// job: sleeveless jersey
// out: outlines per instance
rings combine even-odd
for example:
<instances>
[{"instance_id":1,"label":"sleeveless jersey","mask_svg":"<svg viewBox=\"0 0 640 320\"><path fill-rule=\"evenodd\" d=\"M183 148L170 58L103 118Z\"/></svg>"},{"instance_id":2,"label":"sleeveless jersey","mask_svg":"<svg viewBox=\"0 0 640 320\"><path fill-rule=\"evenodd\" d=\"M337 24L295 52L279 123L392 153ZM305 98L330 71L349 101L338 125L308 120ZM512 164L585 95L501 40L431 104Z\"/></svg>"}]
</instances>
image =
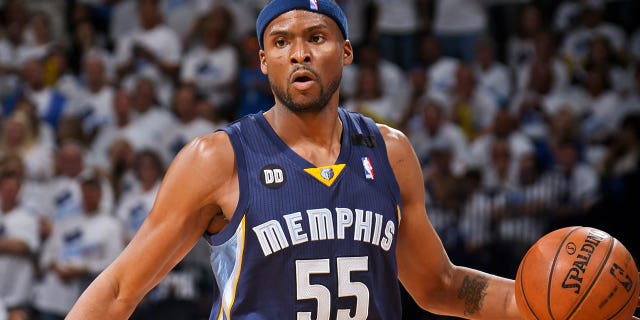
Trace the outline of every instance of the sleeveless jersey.
<instances>
[{"instance_id":1,"label":"sleeveless jersey","mask_svg":"<svg viewBox=\"0 0 640 320\"><path fill-rule=\"evenodd\" d=\"M209 319L319 319L401 319L401 308L395 251L401 208L399 189L388 160L384 141L374 122L367 117L338 108L343 127L340 153L334 165L318 168L298 155L279 138L261 113L245 116L222 129L229 135L235 155L239 181L239 204L230 222L221 233L206 236L212 247L211 264L219 291Z\"/></svg>"}]
</instances>

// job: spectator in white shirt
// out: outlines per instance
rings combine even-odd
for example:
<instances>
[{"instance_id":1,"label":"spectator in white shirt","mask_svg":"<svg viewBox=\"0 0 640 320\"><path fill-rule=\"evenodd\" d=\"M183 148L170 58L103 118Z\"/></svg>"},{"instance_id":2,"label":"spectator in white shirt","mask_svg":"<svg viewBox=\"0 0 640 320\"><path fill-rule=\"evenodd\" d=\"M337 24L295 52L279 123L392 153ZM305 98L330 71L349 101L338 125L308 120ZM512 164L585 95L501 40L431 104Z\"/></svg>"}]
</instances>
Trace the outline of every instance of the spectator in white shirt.
<instances>
[{"instance_id":1,"label":"spectator in white shirt","mask_svg":"<svg viewBox=\"0 0 640 320\"><path fill-rule=\"evenodd\" d=\"M582 133L585 137L589 137L590 142L595 144L603 142L619 128L616 127L621 103L621 99L619 94L613 90L609 75L606 70L594 66L586 70L586 74L582 82L582 86L576 87L573 97L581 107L583 120L581 125Z\"/></svg>"},{"instance_id":2,"label":"spectator in white shirt","mask_svg":"<svg viewBox=\"0 0 640 320\"><path fill-rule=\"evenodd\" d=\"M47 319L62 319L86 287L102 270L106 268L123 249L121 225L110 211L105 211L101 209L102 195L102 180L94 176L88 176L80 178L81 204L73 219L68 219L56 226L52 235L45 245L39 264L43 274L43 278L37 287L35 293L34 304L39 313Z\"/></svg>"},{"instance_id":3,"label":"spectator in white shirt","mask_svg":"<svg viewBox=\"0 0 640 320\"><path fill-rule=\"evenodd\" d=\"M114 75L114 60L112 52L107 49L106 35L102 33L97 28L94 21L93 22L90 16L82 19L76 19L73 23L73 32L70 36L68 47L68 61L70 69L76 74L80 74L87 55L92 55L101 56L105 62L105 68L109 78L112 79Z\"/></svg>"},{"instance_id":4,"label":"spectator in white shirt","mask_svg":"<svg viewBox=\"0 0 640 320\"><path fill-rule=\"evenodd\" d=\"M433 35L427 34L420 37L419 44L419 66L425 70L427 83L426 94L431 97L449 100L452 88L455 83L455 73L461 60L452 57L443 55L440 43ZM450 115L451 111L448 105L445 105L447 115Z\"/></svg>"},{"instance_id":5,"label":"spectator in white shirt","mask_svg":"<svg viewBox=\"0 0 640 320\"><path fill-rule=\"evenodd\" d=\"M82 92L82 87L81 80L75 72L70 67L68 61L67 50L63 45L55 44L50 47L47 55L44 60L45 82L50 83L53 88L67 98L67 105L65 115L70 116L79 117L81 112Z\"/></svg>"},{"instance_id":6,"label":"spectator in white shirt","mask_svg":"<svg viewBox=\"0 0 640 320\"><path fill-rule=\"evenodd\" d=\"M82 115L83 128L90 141L105 127L113 124L115 116L112 108L114 96L114 89L110 84L107 70L108 66L104 57L97 53L88 53L84 58L82 70L84 83L80 95L81 117Z\"/></svg>"},{"instance_id":7,"label":"spectator in white shirt","mask_svg":"<svg viewBox=\"0 0 640 320\"><path fill-rule=\"evenodd\" d=\"M28 179L43 182L47 180L53 176L52 157L53 152L50 132L44 132L47 127L42 128L32 106L27 100L21 100L13 114L1 121L2 129L0 132L0 156L12 154L16 154L23 160L25 167L25 174Z\"/></svg>"},{"instance_id":8,"label":"spectator in white shirt","mask_svg":"<svg viewBox=\"0 0 640 320\"><path fill-rule=\"evenodd\" d=\"M184 84L175 90L172 107L172 110L177 120L174 126L169 127L163 141L164 152L162 155L167 166L183 146L188 142L200 136L211 133L221 126L221 123L216 124L202 116L197 109L199 96L195 87L189 84Z\"/></svg>"},{"instance_id":9,"label":"spectator in white shirt","mask_svg":"<svg viewBox=\"0 0 640 320\"><path fill-rule=\"evenodd\" d=\"M0 158L0 171L15 172L19 177L21 182L20 186L19 201L22 206L26 207L30 214L34 215L39 219L43 217L46 212L43 209L42 203L43 199L46 199L47 185L47 181L39 181L29 178L25 173L26 171L23 159L18 154L9 154Z\"/></svg>"},{"instance_id":10,"label":"spectator in white shirt","mask_svg":"<svg viewBox=\"0 0 640 320\"><path fill-rule=\"evenodd\" d=\"M621 95L629 94L633 89L633 70L628 65L626 59L613 49L608 39L602 36L595 36L589 42L589 50L583 62L575 67L574 78L578 81L583 81L588 69L598 68L603 70L606 74L612 86L612 89Z\"/></svg>"},{"instance_id":11,"label":"spectator in white shirt","mask_svg":"<svg viewBox=\"0 0 640 320\"><path fill-rule=\"evenodd\" d=\"M521 8L515 31L511 33L506 42L506 57L507 65L512 69L517 69L532 59L535 53L535 47L534 43L536 35L544 30L544 22L542 18L542 13L539 7L533 4L527 4Z\"/></svg>"},{"instance_id":12,"label":"spectator in white shirt","mask_svg":"<svg viewBox=\"0 0 640 320\"><path fill-rule=\"evenodd\" d=\"M391 126L397 126L398 122L401 118L404 110L393 101L390 96L383 95L382 81L381 83L379 68L367 65L358 67L358 74L356 79L357 87L355 94L343 105L345 109L362 113L380 123L384 123Z\"/></svg>"},{"instance_id":13,"label":"spectator in white shirt","mask_svg":"<svg viewBox=\"0 0 640 320\"><path fill-rule=\"evenodd\" d=\"M491 38L485 37L478 40L475 47L475 59L472 66L478 83L479 89L485 91L494 99L495 103L498 107L503 107L507 105L512 92L512 75L508 67L496 59L496 48L495 44Z\"/></svg>"},{"instance_id":14,"label":"spectator in white shirt","mask_svg":"<svg viewBox=\"0 0 640 320\"><path fill-rule=\"evenodd\" d=\"M528 86L532 71L539 63L549 64L553 75L553 83L552 90L557 92L565 90L569 87L571 80L570 68L564 60L561 55L558 54L557 49L555 35L547 31L541 31L534 38L534 55L527 61L514 70L517 84L519 90Z\"/></svg>"},{"instance_id":15,"label":"spectator in white shirt","mask_svg":"<svg viewBox=\"0 0 640 320\"><path fill-rule=\"evenodd\" d=\"M235 114L235 105L233 105L233 88L240 68L239 55L236 49L230 41L229 34L233 26L233 22L231 14L225 6L219 5L213 7L211 11L201 18L198 30L198 42L190 48L181 64L180 81L193 84L201 95L205 96L214 106L218 110L230 120Z\"/></svg>"},{"instance_id":16,"label":"spectator in white shirt","mask_svg":"<svg viewBox=\"0 0 640 320\"><path fill-rule=\"evenodd\" d=\"M170 111L168 106L161 105L156 94L156 88L152 80L144 77L139 77L136 81L134 90L131 93L131 100L134 111L134 119L124 131L124 137L130 141L135 150L141 150L146 148L150 148L161 154L162 152L162 147L158 142L163 140L168 128L175 126L176 119Z\"/></svg>"},{"instance_id":17,"label":"spectator in white shirt","mask_svg":"<svg viewBox=\"0 0 640 320\"><path fill-rule=\"evenodd\" d=\"M137 181L137 185L126 194L121 195L120 203L115 214L124 228L124 236L120 239L126 246L133 237L140 227L150 211L155 200L161 180L164 174L164 166L161 157L155 152L151 150L143 150L135 154L134 171L135 177Z\"/></svg>"},{"instance_id":18,"label":"spectator in white shirt","mask_svg":"<svg viewBox=\"0 0 640 320\"><path fill-rule=\"evenodd\" d=\"M421 103L421 107L416 115L410 122L406 131L420 161L423 166L427 166L429 162L429 157L432 153L432 149L437 147L438 143L446 145L450 150L451 155L450 170L456 175L460 175L463 171L467 162L468 142L464 133L459 126L449 121L441 105L433 99L425 98Z\"/></svg>"},{"instance_id":19,"label":"spectator in white shirt","mask_svg":"<svg viewBox=\"0 0 640 320\"><path fill-rule=\"evenodd\" d=\"M42 206L48 210L45 223L54 228L58 224L66 220L75 218L82 206L81 181L82 175L93 171L92 168L88 168L86 162L86 152L84 147L76 141L64 141L57 150L54 160L57 171L57 175L50 180L47 193L48 197L43 202ZM108 211L113 210L113 192L108 182L102 178L101 210Z\"/></svg>"},{"instance_id":20,"label":"spectator in white shirt","mask_svg":"<svg viewBox=\"0 0 640 320\"><path fill-rule=\"evenodd\" d=\"M24 61L21 65L21 85L8 96L3 102L3 116L7 116L14 111L18 102L23 99L27 99L35 105L38 116L43 122L48 124L54 131L61 118L70 113L68 98L55 88L47 84L45 80L45 71L42 59L31 58Z\"/></svg>"},{"instance_id":21,"label":"spectator in white shirt","mask_svg":"<svg viewBox=\"0 0 640 320\"><path fill-rule=\"evenodd\" d=\"M512 189L515 183L516 173L518 167L516 158L519 156L513 154L510 140L503 137L495 137L487 141L486 146L486 161L481 165L475 166L482 171L482 188L493 195L497 195L507 190Z\"/></svg>"},{"instance_id":22,"label":"spectator in white shirt","mask_svg":"<svg viewBox=\"0 0 640 320\"><path fill-rule=\"evenodd\" d=\"M165 105L169 101L172 89L172 81L177 78L180 66L180 55L182 51L182 46L178 34L164 23L162 13L160 9L159 0L137 0L136 4L140 21L140 27L118 39L116 46L116 65L119 78L126 83L131 83L136 77L140 75L153 79L158 89L158 97Z\"/></svg>"},{"instance_id":23,"label":"spectator in white shirt","mask_svg":"<svg viewBox=\"0 0 640 320\"><path fill-rule=\"evenodd\" d=\"M112 143L117 139L123 137L126 130L132 122L134 118L134 112L132 109L132 104L130 94L125 88L116 88L113 94L112 104L109 107L113 116L113 121L104 125L97 133L91 143L89 152L90 162L95 166L107 172L113 169L109 166L110 160L109 154Z\"/></svg>"},{"instance_id":24,"label":"spectator in white shirt","mask_svg":"<svg viewBox=\"0 0 640 320\"><path fill-rule=\"evenodd\" d=\"M604 20L604 10L605 5L603 0L590 0L583 3L580 18L580 24L573 30L567 33L563 40L561 48L562 53L571 65L579 64L584 60L588 53L589 49L589 41L596 36L603 36L608 39L617 54L622 53L626 45L627 38L625 32L620 26Z\"/></svg>"},{"instance_id":25,"label":"spectator in white shirt","mask_svg":"<svg viewBox=\"0 0 640 320\"><path fill-rule=\"evenodd\" d=\"M378 70L378 75L381 85L382 95L394 102L395 106L399 110L406 110L409 99L409 84L404 72L397 64L383 58L380 54L378 47L373 43L365 43L358 54L358 62L345 67L343 71L343 78L342 85L340 89L343 94L344 99L347 100L353 97L357 89L358 68L362 67L372 67Z\"/></svg>"},{"instance_id":26,"label":"spectator in white shirt","mask_svg":"<svg viewBox=\"0 0 640 320\"><path fill-rule=\"evenodd\" d=\"M530 138L521 132L516 119L506 110L499 110L494 117L490 130L475 140L470 142L468 161L468 165L471 167L483 168L492 164L491 153L492 146L496 140L504 140L507 146L510 159L517 160L524 154L533 152L534 146ZM484 179L489 176L484 175Z\"/></svg>"},{"instance_id":27,"label":"spectator in white shirt","mask_svg":"<svg viewBox=\"0 0 640 320\"><path fill-rule=\"evenodd\" d=\"M22 181L18 173L1 168L0 173L0 299L8 310L13 320L18 313L23 313L29 310L31 302L31 295L35 278L31 256L37 252L40 243L37 219L21 204L19 195Z\"/></svg>"},{"instance_id":28,"label":"spectator in white shirt","mask_svg":"<svg viewBox=\"0 0 640 320\"><path fill-rule=\"evenodd\" d=\"M571 101L569 93L565 90L556 89L556 75L552 64L548 61L535 59L531 65L527 74L526 86L519 89L515 94L511 102L509 109L512 114L516 117L522 131L532 138L545 138L547 135L548 127L547 118L552 116L562 108L567 107L571 107L575 113L580 113L580 108L575 101Z\"/></svg>"},{"instance_id":29,"label":"spectator in white shirt","mask_svg":"<svg viewBox=\"0 0 640 320\"><path fill-rule=\"evenodd\" d=\"M24 42L18 49L18 61L21 63L29 59L44 59L49 52L50 48L54 44L52 34L52 30L51 19L47 12L43 11L32 11L24 31Z\"/></svg>"},{"instance_id":30,"label":"spectator in white shirt","mask_svg":"<svg viewBox=\"0 0 640 320\"><path fill-rule=\"evenodd\" d=\"M472 69L468 64L459 64L455 76L455 83L451 91L451 98L450 102L451 108L451 118L453 122L460 126L469 141L473 141L478 136L489 130L499 106L490 94L482 89L479 85Z\"/></svg>"}]
</instances>

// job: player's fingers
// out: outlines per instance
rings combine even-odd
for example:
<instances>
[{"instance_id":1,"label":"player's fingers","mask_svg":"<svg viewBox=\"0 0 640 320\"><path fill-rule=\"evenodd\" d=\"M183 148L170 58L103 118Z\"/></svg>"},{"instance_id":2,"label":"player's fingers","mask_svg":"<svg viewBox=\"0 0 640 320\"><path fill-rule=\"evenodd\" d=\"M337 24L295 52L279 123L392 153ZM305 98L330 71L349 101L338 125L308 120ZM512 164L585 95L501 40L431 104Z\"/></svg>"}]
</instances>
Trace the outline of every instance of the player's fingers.
<instances>
[{"instance_id":1,"label":"player's fingers","mask_svg":"<svg viewBox=\"0 0 640 320\"><path fill-rule=\"evenodd\" d=\"M637 299L638 299L637 301L638 303L637 302L637 307L639 307L640 309L640 294ZM633 318L632 316L632 320L640 320L640 318L634 316Z\"/></svg>"}]
</instances>

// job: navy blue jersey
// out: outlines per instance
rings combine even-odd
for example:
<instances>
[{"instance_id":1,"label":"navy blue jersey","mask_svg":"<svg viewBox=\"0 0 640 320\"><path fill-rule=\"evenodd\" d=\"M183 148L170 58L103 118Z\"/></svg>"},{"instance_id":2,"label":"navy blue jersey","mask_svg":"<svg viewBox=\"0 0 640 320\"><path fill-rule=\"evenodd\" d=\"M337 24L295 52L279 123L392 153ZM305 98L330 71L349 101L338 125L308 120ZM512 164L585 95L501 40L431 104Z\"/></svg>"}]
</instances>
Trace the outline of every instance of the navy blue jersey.
<instances>
[{"instance_id":1,"label":"navy blue jersey","mask_svg":"<svg viewBox=\"0 0 640 320\"><path fill-rule=\"evenodd\" d=\"M211 263L220 294L214 304L210 319L401 319L401 308L395 251L401 208L399 189L388 160L384 141L373 121L358 114L340 109L339 113L343 128L340 154L333 166L317 167L295 153L279 138L261 113L247 116L223 128L230 138L234 149L238 172L240 194L238 206L228 226L222 232L208 237L212 247Z\"/></svg>"}]
</instances>

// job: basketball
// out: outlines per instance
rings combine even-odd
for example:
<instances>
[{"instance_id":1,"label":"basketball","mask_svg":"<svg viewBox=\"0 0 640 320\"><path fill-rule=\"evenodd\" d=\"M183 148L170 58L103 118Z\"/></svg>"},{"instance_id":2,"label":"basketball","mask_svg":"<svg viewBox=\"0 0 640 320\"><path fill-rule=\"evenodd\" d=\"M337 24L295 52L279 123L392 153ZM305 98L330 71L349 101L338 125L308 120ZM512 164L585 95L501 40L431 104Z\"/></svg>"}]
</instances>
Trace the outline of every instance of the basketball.
<instances>
[{"instance_id":1,"label":"basketball","mask_svg":"<svg viewBox=\"0 0 640 320\"><path fill-rule=\"evenodd\" d=\"M604 319L627 320L632 318L638 303L639 287L638 269L632 256L620 241L603 231L594 228L579 226L573 226L555 230L543 236L531 246L521 261L515 279L515 295L518 307L525 318L533 320L544 320L548 319L559 320L589 320Z\"/></svg>"}]
</instances>

